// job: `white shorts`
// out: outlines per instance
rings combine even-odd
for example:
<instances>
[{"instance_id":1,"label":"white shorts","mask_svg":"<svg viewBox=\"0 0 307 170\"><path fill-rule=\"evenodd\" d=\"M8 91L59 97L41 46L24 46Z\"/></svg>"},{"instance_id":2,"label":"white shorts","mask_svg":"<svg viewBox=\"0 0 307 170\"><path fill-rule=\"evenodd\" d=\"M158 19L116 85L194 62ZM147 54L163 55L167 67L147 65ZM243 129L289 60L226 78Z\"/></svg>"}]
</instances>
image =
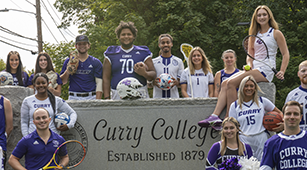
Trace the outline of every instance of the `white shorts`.
<instances>
[{"instance_id":1,"label":"white shorts","mask_svg":"<svg viewBox=\"0 0 307 170\"><path fill-rule=\"evenodd\" d=\"M249 135L247 136L243 135L239 135L241 142L248 144L251 146L253 152L253 156L257 158L260 162L261 161L263 152L264 145L265 143L268 139L268 134L264 131L260 133L255 135Z\"/></svg>"},{"instance_id":2,"label":"white shorts","mask_svg":"<svg viewBox=\"0 0 307 170\"><path fill-rule=\"evenodd\" d=\"M92 93L94 92L83 92L85 93L79 92L75 92L69 91L68 95L69 94L68 100L92 100L96 99L96 94L93 95Z\"/></svg>"},{"instance_id":3,"label":"white shorts","mask_svg":"<svg viewBox=\"0 0 307 170\"><path fill-rule=\"evenodd\" d=\"M140 88L139 89L139 90L142 95L143 96L145 96L142 98L149 98L148 90L147 86L147 85ZM117 91L118 90L112 89L111 90L111 99L114 100L120 100L120 97Z\"/></svg>"}]
</instances>

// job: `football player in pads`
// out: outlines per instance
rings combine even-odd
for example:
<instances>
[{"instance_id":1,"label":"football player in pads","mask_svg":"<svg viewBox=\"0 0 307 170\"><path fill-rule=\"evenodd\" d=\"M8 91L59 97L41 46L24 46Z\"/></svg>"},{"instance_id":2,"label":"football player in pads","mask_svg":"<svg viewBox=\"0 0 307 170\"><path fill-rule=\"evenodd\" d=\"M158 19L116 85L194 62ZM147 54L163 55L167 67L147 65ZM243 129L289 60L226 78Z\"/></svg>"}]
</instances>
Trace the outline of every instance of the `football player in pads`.
<instances>
[{"instance_id":1,"label":"football player in pads","mask_svg":"<svg viewBox=\"0 0 307 170\"><path fill-rule=\"evenodd\" d=\"M300 122L302 118L302 108L299 102L293 101L288 101L284 106L282 110L283 114L284 126L284 131L273 136L265 142L265 146L264 147L262 160L260 166L260 170L272 170L273 168L276 170L285 169L298 170L307 169L307 144L306 146L307 138L307 134L305 130L300 130Z\"/></svg>"},{"instance_id":2,"label":"football player in pads","mask_svg":"<svg viewBox=\"0 0 307 170\"><path fill-rule=\"evenodd\" d=\"M264 144L268 138L268 134L264 131L266 130L263 125L263 117L265 112L274 111L278 112L282 115L281 111L269 100L266 98L258 96L258 92L262 92L260 88L255 79L251 76L247 76L243 78L240 84L238 92L238 100L232 103L230 107L229 114L230 117L234 117L240 123L242 132L246 135L240 135L239 137L241 141L250 145L253 151L254 156L260 161L261 160ZM283 130L283 124L279 122L279 127L272 129L277 132Z\"/></svg>"},{"instance_id":3,"label":"football player in pads","mask_svg":"<svg viewBox=\"0 0 307 170\"><path fill-rule=\"evenodd\" d=\"M75 46L78 51L78 55L79 63L75 74L72 74L67 67L70 59L68 57L64 63L61 72L61 78L64 85L69 81L70 84L69 89L69 98L67 99L74 100L79 100L102 99L102 64L100 60L88 54L88 50L90 49L90 43L88 37L85 35L78 35L76 38Z\"/></svg>"},{"instance_id":4,"label":"football player in pads","mask_svg":"<svg viewBox=\"0 0 307 170\"><path fill-rule=\"evenodd\" d=\"M133 22L125 22L121 21L119 25L115 30L115 32L122 46L109 46L104 54L105 58L103 64L103 81L104 99L110 99L119 100L120 98L116 89L118 83L123 79L127 77L134 77L144 86L140 88L140 91L144 97L148 98L147 81L151 81L155 78L156 74L155 69L153 65L152 58L152 54L147 46L138 46L132 45L137 36L137 30Z\"/></svg>"},{"instance_id":5,"label":"football player in pads","mask_svg":"<svg viewBox=\"0 0 307 170\"><path fill-rule=\"evenodd\" d=\"M157 81L159 80L152 81L154 85L153 88L153 98L179 98L178 88L180 85L180 78L181 74L184 69L183 61L179 58L171 54L171 49L173 45L173 39L171 35L167 34L161 34L159 37L158 43L160 50L161 55L153 59L153 63L156 71L156 75L158 78L160 74L165 73L169 74L172 78L173 79L172 84L173 82L171 89L167 90L164 90L160 89L157 85Z\"/></svg>"},{"instance_id":6,"label":"football player in pads","mask_svg":"<svg viewBox=\"0 0 307 170\"><path fill-rule=\"evenodd\" d=\"M301 83L301 85L293 90L289 93L288 94L285 103L286 103L289 101L295 101L299 102L302 106L303 108L302 119L300 123L300 128L303 130L307 130L307 108L306 110L307 104L307 60L304 61L299 64L299 69L297 74L300 79Z\"/></svg>"}]
</instances>

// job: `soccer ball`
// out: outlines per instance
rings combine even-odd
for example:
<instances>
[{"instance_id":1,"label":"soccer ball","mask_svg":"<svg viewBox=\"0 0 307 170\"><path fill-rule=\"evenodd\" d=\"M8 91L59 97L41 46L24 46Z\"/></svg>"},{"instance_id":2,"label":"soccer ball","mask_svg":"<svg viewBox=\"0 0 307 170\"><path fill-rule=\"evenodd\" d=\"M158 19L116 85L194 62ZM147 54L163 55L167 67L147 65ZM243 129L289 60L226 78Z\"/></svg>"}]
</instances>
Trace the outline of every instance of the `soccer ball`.
<instances>
[{"instance_id":1,"label":"soccer ball","mask_svg":"<svg viewBox=\"0 0 307 170\"><path fill-rule=\"evenodd\" d=\"M170 75L166 73L162 73L158 78L158 85L160 89L165 90L169 90L171 87L173 83L171 82L173 81L171 76Z\"/></svg>"},{"instance_id":2,"label":"soccer ball","mask_svg":"<svg viewBox=\"0 0 307 170\"><path fill-rule=\"evenodd\" d=\"M65 113L64 112L57 114L55 117L55 125L57 128L61 126L61 125L68 124L70 121L70 117Z\"/></svg>"},{"instance_id":3,"label":"soccer ball","mask_svg":"<svg viewBox=\"0 0 307 170\"><path fill-rule=\"evenodd\" d=\"M0 73L0 85L2 86L9 85L13 85L13 77L10 73L3 71L1 72Z\"/></svg>"}]
</instances>

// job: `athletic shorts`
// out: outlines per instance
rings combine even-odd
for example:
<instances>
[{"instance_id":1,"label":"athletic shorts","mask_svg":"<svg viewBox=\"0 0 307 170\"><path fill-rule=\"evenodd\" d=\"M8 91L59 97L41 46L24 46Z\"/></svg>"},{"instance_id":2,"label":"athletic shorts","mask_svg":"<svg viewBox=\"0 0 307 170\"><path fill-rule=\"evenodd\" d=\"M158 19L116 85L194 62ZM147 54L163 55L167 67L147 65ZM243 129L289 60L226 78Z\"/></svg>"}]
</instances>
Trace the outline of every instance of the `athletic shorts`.
<instances>
[{"instance_id":1,"label":"athletic shorts","mask_svg":"<svg viewBox=\"0 0 307 170\"><path fill-rule=\"evenodd\" d=\"M255 68L255 69L259 71L268 81L268 82L272 82L273 78L274 78L275 74L270 67L266 66L261 66L263 67Z\"/></svg>"}]
</instances>

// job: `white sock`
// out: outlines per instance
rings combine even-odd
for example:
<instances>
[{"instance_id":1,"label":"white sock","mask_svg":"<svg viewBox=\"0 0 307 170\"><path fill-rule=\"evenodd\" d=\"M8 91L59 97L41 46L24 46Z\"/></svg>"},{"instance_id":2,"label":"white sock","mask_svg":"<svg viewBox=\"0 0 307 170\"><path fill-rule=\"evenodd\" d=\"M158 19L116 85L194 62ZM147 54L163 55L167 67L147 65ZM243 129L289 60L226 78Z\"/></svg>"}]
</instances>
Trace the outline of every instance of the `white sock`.
<instances>
[{"instance_id":1,"label":"white sock","mask_svg":"<svg viewBox=\"0 0 307 170\"><path fill-rule=\"evenodd\" d=\"M211 116L218 117L216 114L212 114Z\"/></svg>"}]
</instances>

